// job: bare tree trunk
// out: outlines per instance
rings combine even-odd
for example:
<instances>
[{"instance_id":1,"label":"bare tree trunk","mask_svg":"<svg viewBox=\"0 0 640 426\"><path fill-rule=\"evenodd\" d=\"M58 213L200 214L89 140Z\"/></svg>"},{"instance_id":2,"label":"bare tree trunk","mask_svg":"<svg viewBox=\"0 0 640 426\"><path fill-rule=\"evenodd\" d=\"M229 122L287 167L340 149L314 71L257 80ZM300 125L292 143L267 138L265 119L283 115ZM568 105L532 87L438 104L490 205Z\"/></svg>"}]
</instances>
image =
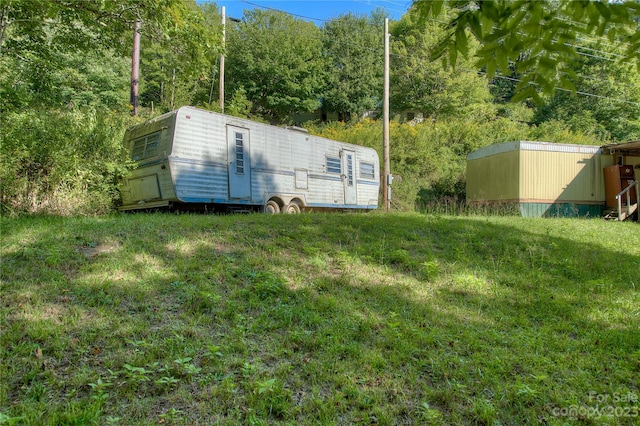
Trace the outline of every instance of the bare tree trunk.
<instances>
[{"instance_id":1,"label":"bare tree trunk","mask_svg":"<svg viewBox=\"0 0 640 426\"><path fill-rule=\"evenodd\" d=\"M171 103L170 103L172 111L174 109L175 93L175 68L173 69L172 80L172 86Z\"/></svg>"},{"instance_id":2,"label":"bare tree trunk","mask_svg":"<svg viewBox=\"0 0 640 426\"><path fill-rule=\"evenodd\" d=\"M6 30L9 25L9 7L10 6L6 5L0 10L0 53L2 50L2 48L6 32Z\"/></svg>"}]
</instances>

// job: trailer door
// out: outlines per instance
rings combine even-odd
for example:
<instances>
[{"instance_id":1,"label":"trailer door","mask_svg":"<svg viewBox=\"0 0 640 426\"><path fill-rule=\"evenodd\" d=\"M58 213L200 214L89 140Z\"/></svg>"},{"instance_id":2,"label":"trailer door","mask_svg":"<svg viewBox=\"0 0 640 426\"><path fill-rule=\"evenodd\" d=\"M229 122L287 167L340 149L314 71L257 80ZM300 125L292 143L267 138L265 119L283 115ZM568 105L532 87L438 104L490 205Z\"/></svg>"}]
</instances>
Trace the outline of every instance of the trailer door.
<instances>
[{"instance_id":1,"label":"trailer door","mask_svg":"<svg viewBox=\"0 0 640 426\"><path fill-rule=\"evenodd\" d=\"M348 150L342 150L342 160L344 172L342 176L345 194L345 205L352 205L357 204L357 189L355 183L355 152Z\"/></svg>"},{"instance_id":2,"label":"trailer door","mask_svg":"<svg viewBox=\"0 0 640 426\"><path fill-rule=\"evenodd\" d=\"M227 126L228 152L229 197L237 199L247 199L251 197L251 171L250 160L249 137L249 130L242 128L231 126Z\"/></svg>"}]
</instances>

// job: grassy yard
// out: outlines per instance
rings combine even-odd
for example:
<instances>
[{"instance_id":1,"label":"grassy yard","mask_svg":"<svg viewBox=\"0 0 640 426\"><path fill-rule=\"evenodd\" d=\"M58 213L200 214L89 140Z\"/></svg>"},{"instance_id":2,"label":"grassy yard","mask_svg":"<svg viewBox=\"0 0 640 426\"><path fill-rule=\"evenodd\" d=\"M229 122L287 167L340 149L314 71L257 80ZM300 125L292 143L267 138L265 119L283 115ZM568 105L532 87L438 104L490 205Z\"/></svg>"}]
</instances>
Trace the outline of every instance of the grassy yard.
<instances>
[{"instance_id":1,"label":"grassy yard","mask_svg":"<svg viewBox=\"0 0 640 426\"><path fill-rule=\"evenodd\" d=\"M227 216L152 214L118 215L94 218L2 218L0 417L0 424L200 425L223 424L503 424L639 424L640 415L640 225L588 220L374 214L231 215Z\"/></svg>"}]
</instances>

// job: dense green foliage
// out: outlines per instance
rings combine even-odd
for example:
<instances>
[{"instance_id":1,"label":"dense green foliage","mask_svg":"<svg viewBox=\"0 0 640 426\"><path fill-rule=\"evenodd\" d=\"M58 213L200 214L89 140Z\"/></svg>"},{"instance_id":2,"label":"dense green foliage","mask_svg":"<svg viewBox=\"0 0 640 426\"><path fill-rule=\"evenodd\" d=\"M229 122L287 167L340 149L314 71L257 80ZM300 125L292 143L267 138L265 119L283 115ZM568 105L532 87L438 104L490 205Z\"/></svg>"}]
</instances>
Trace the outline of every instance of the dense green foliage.
<instances>
[{"instance_id":1,"label":"dense green foliage","mask_svg":"<svg viewBox=\"0 0 640 426\"><path fill-rule=\"evenodd\" d=\"M459 61L457 69L444 68L440 62L431 60L431 52L445 32L439 23L422 20L415 10L411 10L398 22L394 24L392 29L393 67L391 86L391 105L395 111L415 111L430 119L437 120L443 117L467 117L471 121L484 118L495 113L486 79L480 76L470 60Z\"/></svg>"},{"instance_id":2,"label":"dense green foliage","mask_svg":"<svg viewBox=\"0 0 640 426\"><path fill-rule=\"evenodd\" d=\"M325 78L322 58L322 39L320 29L313 24L280 12L254 10L246 12L245 19L230 31L229 42L229 74L228 82L231 91L244 89L247 99L252 103L255 112L274 121L285 122L295 113L313 111L321 106L319 100L321 95Z\"/></svg>"},{"instance_id":3,"label":"dense green foliage","mask_svg":"<svg viewBox=\"0 0 640 426\"><path fill-rule=\"evenodd\" d=\"M382 101L384 62L382 36L380 29L384 24L384 16L380 13L375 13L369 18L352 15L344 15L326 23L324 27L324 47L328 62L326 89L323 95L323 111L338 113L339 119L346 121L353 118L362 117L366 112L377 109Z\"/></svg>"},{"instance_id":4,"label":"dense green foliage","mask_svg":"<svg viewBox=\"0 0 640 426\"><path fill-rule=\"evenodd\" d=\"M0 328L0 423L22 425L215 425L308 425L327 424L380 425L575 424L578 412L586 412L582 425L637 425L639 405L640 329L638 280L640 237L636 224L588 220L371 214L242 215L236 216L144 214L80 218L0 218L2 232L0 284ZM609 397L608 410L597 400L593 396ZM623 240L602 235L625 235Z\"/></svg>"},{"instance_id":5,"label":"dense green foliage","mask_svg":"<svg viewBox=\"0 0 640 426\"><path fill-rule=\"evenodd\" d=\"M559 91L552 97L547 98L536 110L534 122L541 123L552 119L561 120L569 124L572 129L596 133L607 139L620 140L635 140L640 139L640 93L640 76L631 62L619 60L624 52L620 46L592 44L585 46L585 51L591 54L582 56L574 62L576 77L575 85L582 91L591 94L586 96L568 91ZM629 102L620 102L621 99L632 100Z\"/></svg>"},{"instance_id":6,"label":"dense green foliage","mask_svg":"<svg viewBox=\"0 0 640 426\"><path fill-rule=\"evenodd\" d=\"M103 213L112 209L119 196L116 186L118 178L125 174L129 165L121 143L125 128L139 120L129 118L130 51L134 24L137 19L143 22L141 33L151 54L157 45L163 43L173 49L163 51L163 58L171 57L168 63L181 62L178 74L179 82L197 82L204 69L209 73L211 68L204 59L215 46L208 27L203 24L204 14L195 4L179 0L125 1L20 1L8 0L0 3L0 160L0 202L4 212L53 212L61 214L88 214ZM151 92L155 86L154 69L150 68L149 78L144 80ZM186 104L193 100L184 95L180 100ZM155 99L143 92L145 101ZM186 90L193 92L195 85L191 84Z\"/></svg>"},{"instance_id":7,"label":"dense green foliage","mask_svg":"<svg viewBox=\"0 0 640 426\"><path fill-rule=\"evenodd\" d=\"M511 64L515 64L522 76L516 90L518 99L533 98L540 101L539 91L549 94L558 86L575 87L571 78L574 74L574 60L580 56L582 37L596 36L607 37L609 42L624 44L624 58L634 61L640 71L640 34L638 30L640 11L640 3L632 0L617 2L594 1L552 0L533 1L521 0L500 0L492 1L462 0L440 1L414 0L413 5L423 17L447 15L447 33L441 40L433 56L443 58L445 62L455 66L460 52L464 56L473 53L479 66L485 69L490 78L498 71L509 76ZM481 43L481 48L475 52L470 52L470 35Z\"/></svg>"},{"instance_id":8,"label":"dense green foliage","mask_svg":"<svg viewBox=\"0 0 640 426\"><path fill-rule=\"evenodd\" d=\"M481 121L454 117L416 125L409 123L402 123L396 120L390 123L391 155L391 169L396 178L393 186L392 205L395 209L412 211L424 209L442 211L441 206L451 204L457 209L464 203L465 193L465 182L466 154L479 148L503 141L526 140L552 141L573 144L597 145L603 141L594 135L570 130L566 123L559 121L546 122L538 126L532 126L502 117L494 117ZM309 127L312 131L328 138L365 145L376 149L382 159L381 123L367 120L355 123L333 123Z\"/></svg>"},{"instance_id":9,"label":"dense green foliage","mask_svg":"<svg viewBox=\"0 0 640 426\"><path fill-rule=\"evenodd\" d=\"M0 57L0 68L4 70L0 78L0 96L3 100L0 113L0 164L0 199L3 209L16 212L31 212L46 211L66 214L79 213L90 214L108 211L118 198L115 180L126 172L128 163L122 152L121 142L125 127L132 123L128 113L128 63L110 48L83 55L73 52L59 53L54 61L47 62L35 55L25 58L13 58L6 56Z\"/></svg>"},{"instance_id":10,"label":"dense green foliage","mask_svg":"<svg viewBox=\"0 0 640 426\"><path fill-rule=\"evenodd\" d=\"M160 111L169 111L183 105L211 103L211 87L217 80L217 60L222 50L221 19L218 9L214 4L204 4L199 7L194 4L184 2L191 7L186 8L184 15L176 24L184 20L184 25L176 25L169 31L152 27L143 32L143 37L141 60L141 104L148 106L152 105Z\"/></svg>"},{"instance_id":11,"label":"dense green foliage","mask_svg":"<svg viewBox=\"0 0 640 426\"><path fill-rule=\"evenodd\" d=\"M308 124L314 131L339 139L381 148L381 124L376 121L358 121L381 111L382 93L383 9L366 16L344 15L327 22L321 27L278 11L251 10L240 22L227 20L227 43L223 48L221 16L215 3L197 3L193 0L108 1L37 0L0 2L0 199L3 212L101 213L117 204L116 182L130 167L120 145L126 126L187 104L218 111L219 53L226 52L226 113L282 124L299 123L304 116L337 118L345 123ZM554 12L551 2L467 2L417 2L398 22L391 22L391 110L397 119L392 128L392 172L401 178L394 187L395 206L407 210L463 195L465 155L475 148L515 139L594 144L640 138L640 74L634 62L625 59L637 52L637 8L631 3L559 2L560 8ZM130 118L129 94L132 34L136 20L141 20L140 118ZM563 82L571 81L577 91L559 91L539 96L538 103L515 102L535 83L541 88L556 87L551 71ZM452 69L430 58L441 53L457 66ZM535 24L546 32L536 45ZM415 126L399 122L415 116ZM570 24L559 24L570 15ZM595 16L595 9L608 14Z\"/></svg>"},{"instance_id":12,"label":"dense green foliage","mask_svg":"<svg viewBox=\"0 0 640 426\"><path fill-rule=\"evenodd\" d=\"M128 163L121 153L122 130L130 121L128 117L102 113L94 110L84 111L46 110L33 108L21 113L7 113L3 116L0 160L3 166L0 171L2 206L12 212L55 212L59 214L94 214L109 211L119 197L116 187L116 179L127 171Z\"/></svg>"}]
</instances>

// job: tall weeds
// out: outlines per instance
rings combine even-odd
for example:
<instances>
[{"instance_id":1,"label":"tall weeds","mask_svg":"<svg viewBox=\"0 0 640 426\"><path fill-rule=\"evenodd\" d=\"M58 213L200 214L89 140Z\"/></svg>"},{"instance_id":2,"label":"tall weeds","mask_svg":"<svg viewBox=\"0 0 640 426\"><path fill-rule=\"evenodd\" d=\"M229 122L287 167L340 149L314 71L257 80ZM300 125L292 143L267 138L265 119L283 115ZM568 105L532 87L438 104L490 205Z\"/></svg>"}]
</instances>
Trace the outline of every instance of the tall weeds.
<instances>
[{"instance_id":1,"label":"tall weeds","mask_svg":"<svg viewBox=\"0 0 640 426\"><path fill-rule=\"evenodd\" d=\"M86 214L102 214L112 209L119 195L116 186L118 177L123 175L129 169L129 163L123 154L122 141L123 132L131 119L123 114L104 113L92 110L85 111L71 110L50 110L44 111L28 110L3 115L0 137L0 202L4 214L36 214L43 213L61 215Z\"/></svg>"}]
</instances>

